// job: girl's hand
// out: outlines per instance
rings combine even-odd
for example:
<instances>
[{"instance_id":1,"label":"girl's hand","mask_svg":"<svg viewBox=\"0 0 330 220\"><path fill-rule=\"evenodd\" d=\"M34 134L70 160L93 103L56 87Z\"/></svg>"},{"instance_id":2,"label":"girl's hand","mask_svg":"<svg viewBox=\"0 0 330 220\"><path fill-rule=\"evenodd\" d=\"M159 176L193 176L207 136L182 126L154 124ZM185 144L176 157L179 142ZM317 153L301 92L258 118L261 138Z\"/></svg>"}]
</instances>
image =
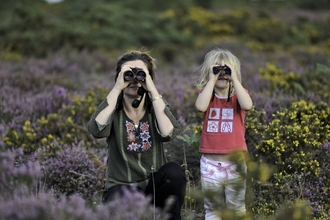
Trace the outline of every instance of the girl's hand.
<instances>
[{"instance_id":1,"label":"girl's hand","mask_svg":"<svg viewBox=\"0 0 330 220\"><path fill-rule=\"evenodd\" d=\"M219 76L220 72L220 71L216 74L213 73L213 68L216 66L220 66L218 65L213 65L210 67L209 76L209 81L213 81L215 84Z\"/></svg>"},{"instance_id":2,"label":"girl's hand","mask_svg":"<svg viewBox=\"0 0 330 220\"><path fill-rule=\"evenodd\" d=\"M239 79L237 78L237 74L234 68L229 64L224 64L227 66L231 69L231 75L228 75L228 78L232 81Z\"/></svg>"}]
</instances>

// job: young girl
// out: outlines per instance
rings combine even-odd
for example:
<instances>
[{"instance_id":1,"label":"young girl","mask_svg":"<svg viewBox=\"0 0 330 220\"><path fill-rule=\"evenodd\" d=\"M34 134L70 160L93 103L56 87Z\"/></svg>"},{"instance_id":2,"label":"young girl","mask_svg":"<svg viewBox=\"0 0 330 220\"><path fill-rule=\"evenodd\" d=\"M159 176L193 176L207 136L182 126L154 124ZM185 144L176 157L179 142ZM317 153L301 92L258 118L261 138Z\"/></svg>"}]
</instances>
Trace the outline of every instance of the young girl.
<instances>
[{"instance_id":1,"label":"young girl","mask_svg":"<svg viewBox=\"0 0 330 220\"><path fill-rule=\"evenodd\" d=\"M245 116L245 112L251 109L253 105L251 98L246 90L242 87L241 80L240 63L239 59L230 52L222 49L216 48L209 52L206 56L201 68L201 76L196 86L202 90L197 98L195 105L198 111L204 112L204 119L199 151L203 154L200 161L201 182L204 195L204 206L206 214L205 220L221 219L221 212L228 209L233 210L238 214L245 214L245 196L246 184L245 180L246 166L244 159L244 154L247 150L245 139L245 129L244 124ZM230 155L239 155L237 158Z\"/></svg>"}]
</instances>

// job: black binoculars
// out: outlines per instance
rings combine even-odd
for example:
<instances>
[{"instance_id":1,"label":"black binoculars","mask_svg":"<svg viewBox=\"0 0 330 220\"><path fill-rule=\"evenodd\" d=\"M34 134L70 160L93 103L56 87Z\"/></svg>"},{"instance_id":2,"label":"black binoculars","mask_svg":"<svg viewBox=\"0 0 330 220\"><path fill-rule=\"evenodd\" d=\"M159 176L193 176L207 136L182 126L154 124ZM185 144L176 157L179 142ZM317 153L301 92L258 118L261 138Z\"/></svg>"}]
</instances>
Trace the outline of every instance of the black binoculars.
<instances>
[{"instance_id":1,"label":"black binoculars","mask_svg":"<svg viewBox=\"0 0 330 220\"><path fill-rule=\"evenodd\" d=\"M124 72L124 79L127 81L131 81L135 79L136 79L140 81L144 81L146 77L146 74L143 69L139 68L131 68L133 69Z\"/></svg>"},{"instance_id":2,"label":"black binoculars","mask_svg":"<svg viewBox=\"0 0 330 220\"><path fill-rule=\"evenodd\" d=\"M221 74L225 73L227 75L231 75L231 70L228 66L224 65L225 66L214 66L213 69L213 73L216 74L217 74L221 71L223 71L219 74Z\"/></svg>"}]
</instances>

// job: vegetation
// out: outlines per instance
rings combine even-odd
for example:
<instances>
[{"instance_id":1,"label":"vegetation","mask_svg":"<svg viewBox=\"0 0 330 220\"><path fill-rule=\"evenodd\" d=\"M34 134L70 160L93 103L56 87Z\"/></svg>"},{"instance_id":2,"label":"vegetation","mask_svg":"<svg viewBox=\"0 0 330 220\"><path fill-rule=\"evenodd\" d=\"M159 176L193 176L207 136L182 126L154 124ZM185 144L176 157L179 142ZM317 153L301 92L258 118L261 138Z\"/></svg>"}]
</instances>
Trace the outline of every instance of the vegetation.
<instances>
[{"instance_id":1,"label":"vegetation","mask_svg":"<svg viewBox=\"0 0 330 220\"><path fill-rule=\"evenodd\" d=\"M156 84L184 128L184 132L172 142L166 144L168 159L177 161L185 168L188 181L186 201L182 211L183 219L203 219L204 210L199 180L199 157L198 148L202 117L193 107L198 91L194 85L205 54L214 46L231 50L241 60L243 84L252 96L254 108L246 114L246 139L250 154L246 157L248 168L247 215L244 219L272 220L277 219L328 219L330 211L329 191L330 187L330 90L328 83L330 79L330 18L327 12L330 7L329 1L272 1L268 0L252 1L227 1L205 0L181 1L172 0L159 2L151 1L138 2L134 0L123 1L87 0L68 0L55 4L49 4L43 1L0 2L0 108L0 202L0 219L110 219L158 219L168 219L166 215L149 204L150 199L136 192L127 192L125 197L106 206L101 206L102 185L104 181L106 154L105 141L92 138L86 128L86 124L94 110L107 94L113 84L115 65L118 56L128 50L146 47L158 61ZM228 211L222 213L222 219L243 219Z\"/></svg>"}]
</instances>

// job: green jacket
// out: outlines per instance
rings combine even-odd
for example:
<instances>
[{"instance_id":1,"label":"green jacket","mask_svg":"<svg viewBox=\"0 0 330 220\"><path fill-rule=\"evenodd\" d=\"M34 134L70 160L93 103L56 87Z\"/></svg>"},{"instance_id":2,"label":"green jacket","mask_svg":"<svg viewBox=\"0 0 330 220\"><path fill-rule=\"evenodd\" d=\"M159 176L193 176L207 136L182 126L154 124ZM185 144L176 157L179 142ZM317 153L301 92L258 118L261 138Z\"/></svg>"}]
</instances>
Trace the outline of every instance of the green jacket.
<instances>
[{"instance_id":1,"label":"green jacket","mask_svg":"<svg viewBox=\"0 0 330 220\"><path fill-rule=\"evenodd\" d=\"M148 110L140 121L138 128L136 129L133 122L128 118L123 110L114 110L106 125L99 125L95 120L96 116L108 105L107 100L104 100L98 107L96 111L92 116L91 120L87 124L89 132L96 138L106 138L108 148L107 171L106 175L107 179L104 188L106 190L118 184L137 185L140 189L144 190L150 177L151 172L156 171L166 162L166 158L164 150L163 143L174 139L181 131L181 127L177 120L172 113L167 103L166 104L164 111L172 123L174 128L171 134L167 136L162 136L159 131L155 114L152 108L149 114Z\"/></svg>"}]
</instances>

